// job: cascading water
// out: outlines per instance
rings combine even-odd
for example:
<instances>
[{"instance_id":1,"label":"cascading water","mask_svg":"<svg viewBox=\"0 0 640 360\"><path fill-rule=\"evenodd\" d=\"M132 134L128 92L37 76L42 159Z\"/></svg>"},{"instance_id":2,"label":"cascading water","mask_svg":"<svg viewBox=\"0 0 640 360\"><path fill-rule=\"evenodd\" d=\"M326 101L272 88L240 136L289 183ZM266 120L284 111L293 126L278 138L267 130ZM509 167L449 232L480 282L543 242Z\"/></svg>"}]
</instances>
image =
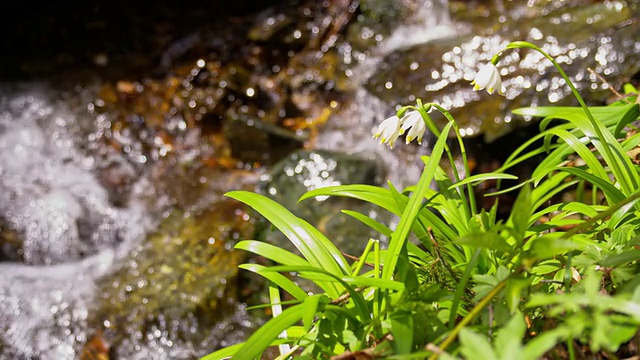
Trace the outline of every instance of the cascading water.
<instances>
[{"instance_id":1,"label":"cascading water","mask_svg":"<svg viewBox=\"0 0 640 360\"><path fill-rule=\"evenodd\" d=\"M4 223L1 231L5 236L10 230L23 235L23 241L12 248L6 243L1 256L17 262L0 262L0 358L74 359L79 345L88 340L86 321L95 286L95 280L109 271L118 255L125 252L147 232L149 225L142 204L133 199L125 208L116 207L109 200L108 194L93 172L96 160L79 150L85 140L81 135L80 124L94 121L56 98L56 92L44 84L30 83L18 85L1 85L0 140L0 216Z\"/></svg>"}]
</instances>

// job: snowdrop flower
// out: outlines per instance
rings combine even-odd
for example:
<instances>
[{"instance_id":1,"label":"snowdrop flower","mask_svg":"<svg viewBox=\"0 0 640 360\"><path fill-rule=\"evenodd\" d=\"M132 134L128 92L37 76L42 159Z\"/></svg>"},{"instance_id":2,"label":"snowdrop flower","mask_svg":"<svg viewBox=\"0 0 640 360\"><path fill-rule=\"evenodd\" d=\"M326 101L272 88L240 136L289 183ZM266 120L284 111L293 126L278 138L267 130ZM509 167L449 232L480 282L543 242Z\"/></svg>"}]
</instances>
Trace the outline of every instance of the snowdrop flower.
<instances>
[{"instance_id":1,"label":"snowdrop flower","mask_svg":"<svg viewBox=\"0 0 640 360\"><path fill-rule=\"evenodd\" d=\"M501 76L498 69L494 64L490 62L482 67L477 74L475 78L471 83L474 87L473 90L481 90L486 88L488 93L491 94L497 89L500 95L504 93L504 89L502 85L502 81Z\"/></svg>"},{"instance_id":2,"label":"snowdrop flower","mask_svg":"<svg viewBox=\"0 0 640 360\"><path fill-rule=\"evenodd\" d=\"M406 137L406 144L409 144L412 140L417 138L418 143L421 144L423 136L426 130L426 126L424 122L420 113L416 111L413 111L408 113L403 117L402 122L401 129L403 133L408 130Z\"/></svg>"},{"instance_id":3,"label":"snowdrop flower","mask_svg":"<svg viewBox=\"0 0 640 360\"><path fill-rule=\"evenodd\" d=\"M381 123L378 128L376 132L374 133L373 138L380 138L381 143L387 143L392 149L395 142L400 135L404 133L404 131L401 127L402 122L400 118L396 115L395 115L388 118Z\"/></svg>"}]
</instances>

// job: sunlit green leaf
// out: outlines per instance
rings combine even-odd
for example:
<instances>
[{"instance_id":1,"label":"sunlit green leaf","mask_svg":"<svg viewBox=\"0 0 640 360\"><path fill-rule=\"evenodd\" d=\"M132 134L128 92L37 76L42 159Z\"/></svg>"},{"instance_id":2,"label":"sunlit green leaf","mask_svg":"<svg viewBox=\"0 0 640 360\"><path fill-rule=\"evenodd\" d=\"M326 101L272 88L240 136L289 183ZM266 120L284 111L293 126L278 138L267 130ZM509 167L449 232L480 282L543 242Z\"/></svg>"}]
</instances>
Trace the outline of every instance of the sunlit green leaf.
<instances>
[{"instance_id":1,"label":"sunlit green leaf","mask_svg":"<svg viewBox=\"0 0 640 360\"><path fill-rule=\"evenodd\" d=\"M319 306L322 301L327 299L326 295L322 294L318 294L309 296L305 299L303 304L304 310L302 317L303 326L306 331L310 330L314 319L319 309Z\"/></svg>"},{"instance_id":2,"label":"sunlit green leaf","mask_svg":"<svg viewBox=\"0 0 640 360\"><path fill-rule=\"evenodd\" d=\"M480 355L483 360L497 360L499 359L486 337L479 334L467 328L463 328L460 333L460 341L462 345L460 352L468 359L477 359Z\"/></svg>"},{"instance_id":3,"label":"sunlit green leaf","mask_svg":"<svg viewBox=\"0 0 640 360\"><path fill-rule=\"evenodd\" d=\"M413 321L413 316L410 312L402 311L394 312L391 316L391 332L393 336L393 342L395 353L401 355L410 353L413 347L414 330Z\"/></svg>"},{"instance_id":4,"label":"sunlit green leaf","mask_svg":"<svg viewBox=\"0 0 640 360\"><path fill-rule=\"evenodd\" d=\"M494 345L497 353L502 360L517 359L521 359L521 346L526 330L526 324L523 315L518 313L514 315L508 323L503 327L497 331Z\"/></svg>"},{"instance_id":5,"label":"sunlit green leaf","mask_svg":"<svg viewBox=\"0 0 640 360\"><path fill-rule=\"evenodd\" d=\"M254 193L243 191L232 191L225 195L245 203L256 210L282 232L294 245L306 259L310 264L327 270L332 273L347 275L350 271L350 267L348 263L337 248L318 230L313 227L307 222L297 217L285 208L274 201L264 196ZM329 291L331 297L337 297L340 291L335 285L329 285L325 290Z\"/></svg>"},{"instance_id":6,"label":"sunlit green leaf","mask_svg":"<svg viewBox=\"0 0 640 360\"><path fill-rule=\"evenodd\" d=\"M281 288L286 291L298 300L303 300L309 295L292 281L283 275L279 273L266 270L266 267L258 264L242 264L238 266L241 269L247 270L258 274L264 277L274 283Z\"/></svg>"},{"instance_id":7,"label":"sunlit green leaf","mask_svg":"<svg viewBox=\"0 0 640 360\"><path fill-rule=\"evenodd\" d=\"M492 250L504 251L508 251L512 248L501 235L494 231L490 231L482 233L472 233L455 240L454 243L463 245L467 245L474 248L484 248Z\"/></svg>"},{"instance_id":8,"label":"sunlit green leaf","mask_svg":"<svg viewBox=\"0 0 640 360\"><path fill-rule=\"evenodd\" d=\"M289 327L301 320L305 312L305 304L299 304L286 309L278 316L271 319L266 323L255 331L240 348L234 356L234 358L241 359L256 359L270 346L274 345L274 342L281 333Z\"/></svg>"}]
</instances>

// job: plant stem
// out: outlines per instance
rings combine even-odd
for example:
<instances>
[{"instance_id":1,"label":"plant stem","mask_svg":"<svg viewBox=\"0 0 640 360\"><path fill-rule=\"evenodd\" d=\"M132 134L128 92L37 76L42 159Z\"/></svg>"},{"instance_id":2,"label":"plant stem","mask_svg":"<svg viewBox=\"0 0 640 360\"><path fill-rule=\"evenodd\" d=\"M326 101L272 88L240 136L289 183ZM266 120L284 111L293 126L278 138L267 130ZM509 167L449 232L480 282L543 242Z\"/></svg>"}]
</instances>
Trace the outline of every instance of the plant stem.
<instances>
[{"instance_id":1,"label":"plant stem","mask_svg":"<svg viewBox=\"0 0 640 360\"><path fill-rule=\"evenodd\" d=\"M559 72L562 78L564 79L587 116L593 127L596 135L599 141L603 142L607 141L603 133L588 107L570 79L559 64L546 52L539 47L531 43L524 41L516 41L508 44L505 48L494 55L491 61L495 66L499 60L499 58L503 51L508 49L527 48L537 51L550 61ZM608 158L612 159L610 165L616 177L622 177L625 173L621 171L616 161L613 161L614 157L612 151L605 143L603 148ZM621 178L620 184L623 186L626 193L630 193L634 190L632 186L626 182L627 179Z\"/></svg>"},{"instance_id":2,"label":"plant stem","mask_svg":"<svg viewBox=\"0 0 640 360\"><path fill-rule=\"evenodd\" d=\"M507 282L507 281L516 273L512 273L510 276L503 280L494 287L489 294L486 295L456 326L449 334L445 340L437 347L443 351L454 341L461 330L472 321L475 317L479 315L484 308L489 305L490 301L500 293L505 287ZM438 358L438 354L433 354L428 360L434 360Z\"/></svg>"}]
</instances>

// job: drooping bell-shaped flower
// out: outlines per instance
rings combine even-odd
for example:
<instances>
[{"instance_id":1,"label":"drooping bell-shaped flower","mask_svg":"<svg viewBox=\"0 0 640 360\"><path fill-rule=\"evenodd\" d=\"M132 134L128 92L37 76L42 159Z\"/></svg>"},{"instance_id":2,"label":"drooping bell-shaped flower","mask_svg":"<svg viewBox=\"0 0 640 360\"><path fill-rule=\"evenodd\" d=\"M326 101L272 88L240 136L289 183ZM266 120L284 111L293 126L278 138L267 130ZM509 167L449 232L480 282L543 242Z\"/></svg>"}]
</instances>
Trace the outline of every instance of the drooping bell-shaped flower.
<instances>
[{"instance_id":1,"label":"drooping bell-shaped flower","mask_svg":"<svg viewBox=\"0 0 640 360\"><path fill-rule=\"evenodd\" d=\"M401 127L401 120L396 114L386 119L379 125L377 130L372 137L376 138L380 138L381 143L384 144L384 143L388 144L391 149L395 143L397 139L404 131Z\"/></svg>"},{"instance_id":2,"label":"drooping bell-shaped flower","mask_svg":"<svg viewBox=\"0 0 640 360\"><path fill-rule=\"evenodd\" d=\"M416 111L412 111L407 113L403 118L401 128L402 132L408 131L405 139L407 144L417 138L418 143L421 145L424 134L426 130L426 125L420 113Z\"/></svg>"},{"instance_id":3,"label":"drooping bell-shaped flower","mask_svg":"<svg viewBox=\"0 0 640 360\"><path fill-rule=\"evenodd\" d=\"M473 89L477 91L478 90L486 89L489 94L492 94L496 89L499 94L503 94L504 90L500 73L498 68L494 64L490 62L482 67L477 74L475 78L471 83L474 87Z\"/></svg>"}]
</instances>

